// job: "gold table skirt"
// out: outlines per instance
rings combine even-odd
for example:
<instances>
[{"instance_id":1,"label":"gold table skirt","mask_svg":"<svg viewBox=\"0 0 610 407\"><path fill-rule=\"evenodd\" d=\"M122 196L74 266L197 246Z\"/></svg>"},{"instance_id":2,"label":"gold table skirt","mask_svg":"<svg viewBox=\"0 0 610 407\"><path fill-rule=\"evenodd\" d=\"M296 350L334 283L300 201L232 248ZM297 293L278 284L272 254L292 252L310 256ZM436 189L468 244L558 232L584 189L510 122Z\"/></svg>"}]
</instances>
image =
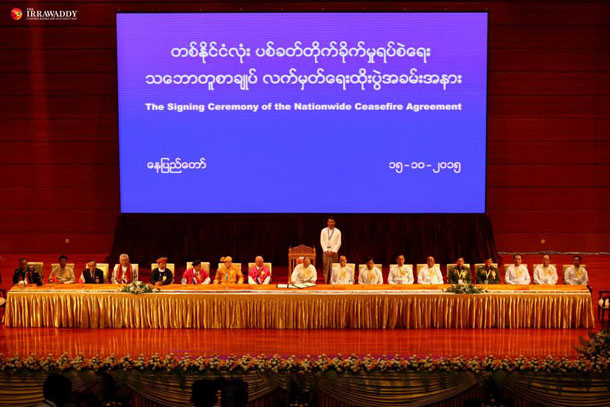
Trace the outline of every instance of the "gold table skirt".
<instances>
[{"instance_id":1,"label":"gold table skirt","mask_svg":"<svg viewBox=\"0 0 610 407\"><path fill-rule=\"evenodd\" d=\"M487 286L488 293L472 295L458 295L442 292L447 286L398 286L392 285L370 286L332 286L320 285L304 289L279 289L274 286L190 286L176 285L166 286L158 293L136 295L118 292L117 285L50 285L39 287L15 287L8 292L5 324L9 327L122 328L200 328L337 329L463 328L595 328L591 295L585 286Z\"/></svg>"}]
</instances>

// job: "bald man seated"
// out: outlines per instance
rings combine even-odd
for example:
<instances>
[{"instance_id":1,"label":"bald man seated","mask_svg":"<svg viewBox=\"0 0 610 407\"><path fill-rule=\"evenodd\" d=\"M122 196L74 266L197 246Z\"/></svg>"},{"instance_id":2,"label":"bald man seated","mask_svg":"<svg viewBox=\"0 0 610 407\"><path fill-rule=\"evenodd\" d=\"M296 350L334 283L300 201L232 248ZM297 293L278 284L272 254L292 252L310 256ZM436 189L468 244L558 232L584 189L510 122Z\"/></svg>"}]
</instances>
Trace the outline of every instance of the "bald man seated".
<instances>
[{"instance_id":1,"label":"bald man seated","mask_svg":"<svg viewBox=\"0 0 610 407\"><path fill-rule=\"evenodd\" d=\"M264 264L264 260L262 256L257 256L255 259L255 264L249 268L248 273L248 283L252 285L269 284L271 281L271 273L268 267Z\"/></svg>"}]
</instances>

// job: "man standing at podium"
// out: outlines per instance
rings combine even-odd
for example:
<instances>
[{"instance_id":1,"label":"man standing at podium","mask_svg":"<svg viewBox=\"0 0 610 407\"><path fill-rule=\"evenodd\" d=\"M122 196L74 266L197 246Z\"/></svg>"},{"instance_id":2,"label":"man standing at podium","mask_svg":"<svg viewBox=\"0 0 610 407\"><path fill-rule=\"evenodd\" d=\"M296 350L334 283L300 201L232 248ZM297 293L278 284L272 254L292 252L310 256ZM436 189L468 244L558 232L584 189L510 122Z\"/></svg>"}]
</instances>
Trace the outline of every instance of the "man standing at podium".
<instances>
[{"instance_id":1,"label":"man standing at podium","mask_svg":"<svg viewBox=\"0 0 610 407\"><path fill-rule=\"evenodd\" d=\"M321 230L320 241L323 253L323 269L324 281L327 285L329 283L329 279L332 273L332 264L338 262L338 252L341 246L341 233L339 229L335 228L335 218L329 217L327 221L327 227Z\"/></svg>"}]
</instances>

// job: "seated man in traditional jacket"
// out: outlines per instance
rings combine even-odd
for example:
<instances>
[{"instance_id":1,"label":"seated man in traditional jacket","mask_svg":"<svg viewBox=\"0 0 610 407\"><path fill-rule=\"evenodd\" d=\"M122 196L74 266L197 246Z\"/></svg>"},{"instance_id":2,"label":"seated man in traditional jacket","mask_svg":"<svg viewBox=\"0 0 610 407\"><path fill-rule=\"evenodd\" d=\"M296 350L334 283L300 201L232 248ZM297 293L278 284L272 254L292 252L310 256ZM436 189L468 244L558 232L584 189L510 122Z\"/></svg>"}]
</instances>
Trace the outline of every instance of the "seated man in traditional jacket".
<instances>
[{"instance_id":1,"label":"seated man in traditional jacket","mask_svg":"<svg viewBox=\"0 0 610 407\"><path fill-rule=\"evenodd\" d=\"M330 284L335 285L349 285L354 284L354 277L355 273L352 267L347 265L347 260L346 256L339 256L339 264L333 265L331 275Z\"/></svg>"},{"instance_id":2,"label":"seated man in traditional jacket","mask_svg":"<svg viewBox=\"0 0 610 407\"><path fill-rule=\"evenodd\" d=\"M543 263L536 266L534 270L534 280L535 284L548 285L553 285L557 284L558 278L556 267L550 263L550 255L543 255L542 259Z\"/></svg>"},{"instance_id":3,"label":"seated man in traditional jacket","mask_svg":"<svg viewBox=\"0 0 610 407\"><path fill-rule=\"evenodd\" d=\"M173 275L172 271L167 268L168 257L161 257L157 259L157 268L153 269L151 273L151 283L156 286L161 285L168 285L173 283Z\"/></svg>"},{"instance_id":4,"label":"seated man in traditional jacket","mask_svg":"<svg viewBox=\"0 0 610 407\"><path fill-rule=\"evenodd\" d=\"M513 256L514 263L506 268L505 277L505 284L522 285L529 285L531 281L530 275L528 270L526 266L522 264L522 259L521 255L517 254Z\"/></svg>"},{"instance_id":5,"label":"seated man in traditional jacket","mask_svg":"<svg viewBox=\"0 0 610 407\"><path fill-rule=\"evenodd\" d=\"M374 259L369 257L366 263L366 267L359 272L358 283L364 285L378 285L383 284L383 279L382 272L375 266Z\"/></svg>"},{"instance_id":6,"label":"seated man in traditional jacket","mask_svg":"<svg viewBox=\"0 0 610 407\"><path fill-rule=\"evenodd\" d=\"M479 267L476 271L476 284L500 284L500 276L497 267L493 266L493 262L492 258L486 258L483 265Z\"/></svg>"},{"instance_id":7,"label":"seated man in traditional jacket","mask_svg":"<svg viewBox=\"0 0 610 407\"><path fill-rule=\"evenodd\" d=\"M39 286L43 285L43 281L41 276L38 272L35 267L29 265L25 258L21 258L19 261L21 266L15 270L13 277L13 283L23 285L35 285Z\"/></svg>"},{"instance_id":8,"label":"seated man in traditional jacket","mask_svg":"<svg viewBox=\"0 0 610 407\"><path fill-rule=\"evenodd\" d=\"M292 272L290 282L293 284L316 283L317 277L317 272L315 268L311 263L310 257L305 257L302 263L297 265Z\"/></svg>"},{"instance_id":9,"label":"seated man in traditional jacket","mask_svg":"<svg viewBox=\"0 0 610 407\"><path fill-rule=\"evenodd\" d=\"M447 282L450 284L457 284L461 285L470 283L472 282L470 268L465 265L463 257L459 257L456 261L456 265L453 266L449 269L448 274Z\"/></svg>"},{"instance_id":10,"label":"seated man in traditional jacket","mask_svg":"<svg viewBox=\"0 0 610 407\"><path fill-rule=\"evenodd\" d=\"M49 276L49 283L56 284L70 284L75 282L75 275L73 267L67 265L68 258L64 255L60 255L58 259L59 264L52 268L52 270Z\"/></svg>"},{"instance_id":11,"label":"seated man in traditional jacket","mask_svg":"<svg viewBox=\"0 0 610 407\"><path fill-rule=\"evenodd\" d=\"M405 265L405 259L404 255L400 254L396 259L397 264L390 267L388 278L388 284L414 284L414 278L412 265Z\"/></svg>"},{"instance_id":12,"label":"seated man in traditional jacket","mask_svg":"<svg viewBox=\"0 0 610 407\"><path fill-rule=\"evenodd\" d=\"M574 255L573 258L573 265L567 268L564 277L564 283L567 285L588 285L588 273L585 267L581 265L582 259L580 255Z\"/></svg>"},{"instance_id":13,"label":"seated man in traditional jacket","mask_svg":"<svg viewBox=\"0 0 610 407\"><path fill-rule=\"evenodd\" d=\"M138 268L130 263L129 255L125 254L121 254L119 258L119 264L115 265L113 270L112 277L112 284L129 284L135 281L138 281Z\"/></svg>"},{"instance_id":14,"label":"seated man in traditional jacket","mask_svg":"<svg viewBox=\"0 0 610 407\"><path fill-rule=\"evenodd\" d=\"M264 260L262 256L257 256L255 259L255 263L248 271L248 283L254 285L269 284L271 280L271 272L268 267L264 264Z\"/></svg>"},{"instance_id":15,"label":"seated man in traditional jacket","mask_svg":"<svg viewBox=\"0 0 610 407\"><path fill-rule=\"evenodd\" d=\"M104 278L103 271L97 267L96 261L92 259L87 261L85 270L82 272L79 282L87 284L104 284Z\"/></svg>"},{"instance_id":16,"label":"seated man in traditional jacket","mask_svg":"<svg viewBox=\"0 0 610 407\"><path fill-rule=\"evenodd\" d=\"M417 280L418 284L444 284L443 277L439 265L435 263L434 257L430 256L427 259L427 264L422 267L419 271Z\"/></svg>"},{"instance_id":17,"label":"seated man in traditional jacket","mask_svg":"<svg viewBox=\"0 0 610 407\"><path fill-rule=\"evenodd\" d=\"M183 273L181 281L182 284L209 284L211 280L209 274L203 267L201 260L194 260L190 268L189 268Z\"/></svg>"},{"instance_id":18,"label":"seated man in traditional jacket","mask_svg":"<svg viewBox=\"0 0 610 407\"><path fill-rule=\"evenodd\" d=\"M218 269L214 280L214 284L228 283L229 284L243 284L244 278L240 267L232 264L232 259L229 255L220 259L223 264L220 265Z\"/></svg>"}]
</instances>

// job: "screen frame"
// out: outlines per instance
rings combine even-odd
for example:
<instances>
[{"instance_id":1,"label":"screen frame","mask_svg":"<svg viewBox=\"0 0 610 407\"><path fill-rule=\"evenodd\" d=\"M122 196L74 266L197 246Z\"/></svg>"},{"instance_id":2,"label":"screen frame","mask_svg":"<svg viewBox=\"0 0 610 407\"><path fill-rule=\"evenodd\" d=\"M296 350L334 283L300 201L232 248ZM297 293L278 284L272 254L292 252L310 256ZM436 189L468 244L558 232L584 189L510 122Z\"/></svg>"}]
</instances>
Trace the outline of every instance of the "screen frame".
<instances>
[{"instance_id":1,"label":"screen frame","mask_svg":"<svg viewBox=\"0 0 610 407\"><path fill-rule=\"evenodd\" d=\"M316 215L323 215L330 212L123 212L122 197L120 159L120 127L119 123L120 117L118 83L118 27L117 20L119 15L124 14L248 14L374 14L416 14L420 13L433 14L462 14L466 13L475 14L486 14L486 59L485 63L486 81L485 106L485 128L484 183L483 212L331 212L337 215L441 215L476 215L487 214L488 184L488 155L489 131L489 10L407 10L403 9L395 11L389 10L344 10L332 11L321 8L317 10L287 10L277 9L265 11L237 10L222 11L218 10L212 11L131 11L117 10L115 14L115 62L117 85L117 117L116 124L117 132L119 171L119 211L121 215L232 215L237 216L242 215L246 216L257 215L288 215L293 214Z\"/></svg>"}]
</instances>

